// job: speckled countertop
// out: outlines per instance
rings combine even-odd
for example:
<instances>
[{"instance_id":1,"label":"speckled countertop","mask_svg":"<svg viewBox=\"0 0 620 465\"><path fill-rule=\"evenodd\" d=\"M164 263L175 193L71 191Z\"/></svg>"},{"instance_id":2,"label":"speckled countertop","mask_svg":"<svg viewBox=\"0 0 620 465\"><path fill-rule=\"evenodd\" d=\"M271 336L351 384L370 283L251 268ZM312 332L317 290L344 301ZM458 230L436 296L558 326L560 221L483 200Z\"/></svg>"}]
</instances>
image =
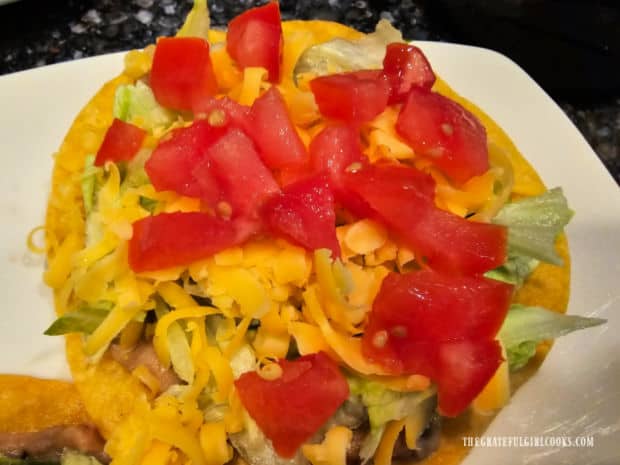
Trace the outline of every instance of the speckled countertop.
<instances>
[{"instance_id":1,"label":"speckled countertop","mask_svg":"<svg viewBox=\"0 0 620 465\"><path fill-rule=\"evenodd\" d=\"M0 7L0 74L4 74L68 60L145 46L161 35L172 35L179 26L191 6L192 0L45 0L23 0ZM282 14L285 19L303 19L314 18L335 20L365 31L370 31L381 16L389 20L409 39L459 41L450 29L429 14L423 0L382 1L370 0L280 0ZM558 103L580 130L616 180L620 184L620 96L614 95L595 101L577 100L555 95L547 88ZM222 26L238 13L263 1L245 0L232 1L212 0L209 2L213 25Z\"/></svg>"}]
</instances>

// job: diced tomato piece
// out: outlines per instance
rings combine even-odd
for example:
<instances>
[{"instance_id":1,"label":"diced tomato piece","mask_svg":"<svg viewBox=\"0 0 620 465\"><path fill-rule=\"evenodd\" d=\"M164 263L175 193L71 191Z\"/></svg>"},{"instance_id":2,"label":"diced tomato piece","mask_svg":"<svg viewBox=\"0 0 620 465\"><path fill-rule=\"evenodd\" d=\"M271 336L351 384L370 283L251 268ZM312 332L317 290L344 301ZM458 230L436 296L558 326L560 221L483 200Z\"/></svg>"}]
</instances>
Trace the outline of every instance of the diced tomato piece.
<instances>
[{"instance_id":1,"label":"diced tomato piece","mask_svg":"<svg viewBox=\"0 0 620 465\"><path fill-rule=\"evenodd\" d=\"M365 203L349 195L347 191L342 188L342 177L346 170L358 170L368 164L368 159L362 152L359 133L357 129L349 125L338 125L325 127L311 142L309 147L311 171L317 173L323 172L327 173L336 202L342 205L347 205L351 212L359 216L366 216L369 210L365 207ZM361 209L363 214L358 214Z\"/></svg>"},{"instance_id":2,"label":"diced tomato piece","mask_svg":"<svg viewBox=\"0 0 620 465\"><path fill-rule=\"evenodd\" d=\"M205 97L194 101L193 111L196 116L205 119L212 124L227 127L234 126L239 128L246 132L250 131L251 125L249 115L250 107L242 105L227 97L218 98L210 97ZM223 115L223 119L221 122L218 118ZM219 115L217 111L223 112Z\"/></svg>"},{"instance_id":3,"label":"diced tomato piece","mask_svg":"<svg viewBox=\"0 0 620 465\"><path fill-rule=\"evenodd\" d=\"M428 269L402 274L393 273L384 279L381 289L374 302L367 329L370 335L380 329L385 329L391 334L399 328L405 332L407 337L416 342L428 340L437 341L460 339L493 339L501 326L512 298L513 286L499 281L479 276L461 276L442 273Z\"/></svg>"},{"instance_id":4,"label":"diced tomato piece","mask_svg":"<svg viewBox=\"0 0 620 465\"><path fill-rule=\"evenodd\" d=\"M337 125L335 126L328 126L318 133L311 142L309 147L311 168L313 172L327 172L333 184L340 184L341 177L347 168L356 169L360 169L369 161L362 152L359 131L350 125Z\"/></svg>"},{"instance_id":5,"label":"diced tomato piece","mask_svg":"<svg viewBox=\"0 0 620 465\"><path fill-rule=\"evenodd\" d=\"M276 87L272 87L253 103L250 114L251 123L249 133L258 147L264 163L271 169L281 169L286 167L303 166L307 161L308 156L306 149L297 132L289 116L284 100Z\"/></svg>"},{"instance_id":6,"label":"diced tomato piece","mask_svg":"<svg viewBox=\"0 0 620 465\"><path fill-rule=\"evenodd\" d=\"M280 190L278 185L270 172L260 158L251 139L243 133L240 129L232 128L207 149L203 158L192 170L192 174L201 190L210 190L212 181L216 180L220 193L220 199L228 203L231 209L229 213L232 218L242 216L253 219L258 218L260 208L265 200Z\"/></svg>"},{"instance_id":7,"label":"diced tomato piece","mask_svg":"<svg viewBox=\"0 0 620 465\"><path fill-rule=\"evenodd\" d=\"M334 200L326 176L320 175L307 178L284 187L281 194L273 197L266 202L263 212L265 222L274 235L283 237L311 251L322 248L327 248L331 250L334 258L340 257L340 249L336 234L335 223Z\"/></svg>"},{"instance_id":8,"label":"diced tomato piece","mask_svg":"<svg viewBox=\"0 0 620 465\"><path fill-rule=\"evenodd\" d=\"M417 154L428 157L452 179L458 183L464 183L472 177L485 173L489 168L486 130L474 115L457 103L439 94L417 87L413 87L398 117L396 130Z\"/></svg>"},{"instance_id":9,"label":"diced tomato piece","mask_svg":"<svg viewBox=\"0 0 620 465\"><path fill-rule=\"evenodd\" d=\"M171 133L170 138L161 141L145 164L145 170L155 189L159 191L170 190L186 196L202 198L212 205L219 200L219 189L214 188L212 184L203 179L203 183L198 183L193 173L196 166L205 156L206 150L224 135L228 131L226 127L212 126L205 120L198 120L189 127L177 129Z\"/></svg>"},{"instance_id":10,"label":"diced tomato piece","mask_svg":"<svg viewBox=\"0 0 620 465\"><path fill-rule=\"evenodd\" d=\"M379 168L373 166L354 173L344 173L344 186L353 198L357 197L363 200L380 220L400 236L403 241L416 252L417 258L424 258L432 268L460 274L480 274L505 263L506 255L507 232L505 227L493 224L472 222L436 207L433 201L434 182L425 174L420 172L416 175L403 173L402 180L395 174L390 181L390 176L378 176L376 173ZM413 167L404 169L416 171Z\"/></svg>"},{"instance_id":11,"label":"diced tomato piece","mask_svg":"<svg viewBox=\"0 0 620 465\"><path fill-rule=\"evenodd\" d=\"M383 63L383 71L390 83L390 97L388 103L392 104L404 102L411 88L415 86L425 89L430 90L435 82L436 77L427 59L421 50L417 47L409 44L399 43L392 43L387 46L386 53Z\"/></svg>"},{"instance_id":12,"label":"diced tomato piece","mask_svg":"<svg viewBox=\"0 0 620 465\"><path fill-rule=\"evenodd\" d=\"M388 81L381 71L358 71L349 73L335 74L316 78L310 81L310 88L313 93L321 114L326 117L350 123L360 124L371 120L386 109L390 90L390 86Z\"/></svg>"},{"instance_id":13,"label":"diced tomato piece","mask_svg":"<svg viewBox=\"0 0 620 465\"><path fill-rule=\"evenodd\" d=\"M122 120L115 118L112 124L108 129L104 137L104 139L98 151L94 162L95 166L103 166L107 160L115 162L131 160L139 150L146 135L146 131L134 125L122 121Z\"/></svg>"},{"instance_id":14,"label":"diced tomato piece","mask_svg":"<svg viewBox=\"0 0 620 465\"><path fill-rule=\"evenodd\" d=\"M266 380L254 372L245 373L234 383L242 403L250 415L256 422L267 438L271 440L278 455L285 458L293 457L298 448L319 430L349 396L348 383L336 364L323 352L300 357L293 361L279 360L278 363L282 369L282 376L273 380Z\"/></svg>"},{"instance_id":15,"label":"diced tomato piece","mask_svg":"<svg viewBox=\"0 0 620 465\"><path fill-rule=\"evenodd\" d=\"M341 177L341 188L338 194L338 199L342 206L358 217L372 217L385 222L374 206L372 199L379 199L388 206L392 206L396 209L401 208L398 203L406 201L413 191L428 199L433 199L435 190L435 181L431 176L411 167L400 165L384 163L377 163L366 166L359 170L345 172ZM358 182L364 184L358 186Z\"/></svg>"},{"instance_id":16,"label":"diced tomato piece","mask_svg":"<svg viewBox=\"0 0 620 465\"><path fill-rule=\"evenodd\" d=\"M313 174L311 171L308 163L303 165L286 167L282 169L278 172L278 179L279 185L283 187L309 177Z\"/></svg>"},{"instance_id":17,"label":"diced tomato piece","mask_svg":"<svg viewBox=\"0 0 620 465\"><path fill-rule=\"evenodd\" d=\"M419 203L415 214L413 204L407 211L413 224L411 228L408 227L407 219L403 217L399 220L394 216L391 221L395 228L404 239L427 260L432 267L456 273L473 274L482 273L502 265L506 261L507 241L507 231L505 227L489 223L473 222L438 208L433 204ZM418 220L413 216L417 214Z\"/></svg>"},{"instance_id":18,"label":"diced tomato piece","mask_svg":"<svg viewBox=\"0 0 620 465\"><path fill-rule=\"evenodd\" d=\"M178 110L192 110L194 103L199 99L216 94L218 88L209 53L209 45L204 39L192 37L176 37L174 38L160 38L155 49L150 77L150 84L156 99L163 106Z\"/></svg>"},{"instance_id":19,"label":"diced tomato piece","mask_svg":"<svg viewBox=\"0 0 620 465\"><path fill-rule=\"evenodd\" d=\"M371 196L379 196L382 192L387 196L394 196L393 201L405 201L408 196L414 193L421 197L430 201L434 199L435 191L435 181L430 175L412 167L400 164L386 163L377 163L365 166L358 170L345 172L341 178L347 186L355 182L361 182L365 183L364 187L360 190L360 194L368 193Z\"/></svg>"},{"instance_id":20,"label":"diced tomato piece","mask_svg":"<svg viewBox=\"0 0 620 465\"><path fill-rule=\"evenodd\" d=\"M495 373L503 360L499 343L495 340L458 340L445 342L440 345L438 353L438 364L440 368L437 379L438 389L438 407L441 414L447 416L458 416L476 397L488 383Z\"/></svg>"},{"instance_id":21,"label":"diced tomato piece","mask_svg":"<svg viewBox=\"0 0 620 465\"><path fill-rule=\"evenodd\" d=\"M280 12L278 3L274 1L263 6L250 9L231 20L228 25L227 38L227 50L229 54L242 68L249 67L264 67L268 72L270 82L279 82L283 43L283 38Z\"/></svg>"},{"instance_id":22,"label":"diced tomato piece","mask_svg":"<svg viewBox=\"0 0 620 465\"><path fill-rule=\"evenodd\" d=\"M133 235L129 242L129 265L136 272L150 271L188 264L194 261L206 258L211 255L225 249L242 243L247 237L247 231L240 232L235 222L222 219L205 213L195 212L175 212L146 217L133 223Z\"/></svg>"},{"instance_id":23,"label":"diced tomato piece","mask_svg":"<svg viewBox=\"0 0 620 465\"><path fill-rule=\"evenodd\" d=\"M478 276L458 276L439 273L430 269L403 274L392 273L385 278L374 302L362 340L362 349L365 356L395 374L422 374L438 382L439 407L445 415L456 415L466 407L482 389L494 373L502 359L499 347L494 339L504 319L511 301L513 289L510 285Z\"/></svg>"}]
</instances>

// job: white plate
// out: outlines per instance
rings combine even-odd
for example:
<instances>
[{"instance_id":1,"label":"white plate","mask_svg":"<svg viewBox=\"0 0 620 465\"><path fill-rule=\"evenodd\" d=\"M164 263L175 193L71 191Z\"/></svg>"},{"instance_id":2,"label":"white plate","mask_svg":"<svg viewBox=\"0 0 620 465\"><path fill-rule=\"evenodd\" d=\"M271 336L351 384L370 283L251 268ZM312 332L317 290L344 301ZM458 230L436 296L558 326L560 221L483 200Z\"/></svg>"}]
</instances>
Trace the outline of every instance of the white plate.
<instances>
[{"instance_id":1,"label":"white plate","mask_svg":"<svg viewBox=\"0 0 620 465\"><path fill-rule=\"evenodd\" d=\"M504 128L550 186L562 185L576 215L568 228L573 264L571 296L569 312L609 318L607 325L560 338L540 370L513 398L489 429L488 435L517 436L593 436L594 448L480 448L473 450L466 464L553 464L610 465L620 463L620 338L620 321L616 315L620 312L620 190L581 135L559 108L525 72L504 56L485 49L438 43L421 43L436 71L460 93L478 104ZM0 140L3 160L2 181L0 185L0 277L3 289L4 308L0 322L0 372L24 373L47 377L67 376L60 339L41 335L53 318L51 294L41 283L43 260L27 252L25 241L29 230L43 222L54 153L77 112L104 82L122 69L122 54L113 54L0 77Z\"/></svg>"}]
</instances>

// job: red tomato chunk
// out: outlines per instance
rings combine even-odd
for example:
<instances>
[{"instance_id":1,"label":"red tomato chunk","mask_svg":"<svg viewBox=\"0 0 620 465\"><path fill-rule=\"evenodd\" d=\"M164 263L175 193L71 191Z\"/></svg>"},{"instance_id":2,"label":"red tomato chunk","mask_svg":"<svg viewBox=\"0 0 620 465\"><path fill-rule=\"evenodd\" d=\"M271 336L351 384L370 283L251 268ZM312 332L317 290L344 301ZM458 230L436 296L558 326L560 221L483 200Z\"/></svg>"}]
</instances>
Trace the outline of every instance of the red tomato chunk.
<instances>
[{"instance_id":1,"label":"red tomato chunk","mask_svg":"<svg viewBox=\"0 0 620 465\"><path fill-rule=\"evenodd\" d=\"M323 172L327 173L332 184L341 185L341 178L347 169L360 169L369 162L366 157L362 152L360 137L358 130L351 126L347 125L326 126L325 128L314 137L309 146L311 171L316 173Z\"/></svg>"},{"instance_id":2,"label":"red tomato chunk","mask_svg":"<svg viewBox=\"0 0 620 465\"><path fill-rule=\"evenodd\" d=\"M103 166L107 160L115 162L131 160L139 150L146 135L146 131L138 127L115 118L111 126L107 131L103 141L97 153L94 164L97 166Z\"/></svg>"},{"instance_id":3,"label":"red tomato chunk","mask_svg":"<svg viewBox=\"0 0 620 465\"><path fill-rule=\"evenodd\" d=\"M213 126L206 120L199 120L190 126L175 130L169 139L162 141L154 151L145 165L145 169L152 183L158 191L171 190L183 195L200 198L219 214L229 218L243 216L254 221L258 215L258 210L266 198L280 190L268 168L263 163L251 139L240 129L234 126Z\"/></svg>"},{"instance_id":4,"label":"red tomato chunk","mask_svg":"<svg viewBox=\"0 0 620 465\"><path fill-rule=\"evenodd\" d=\"M292 168L298 166L303 166L307 161L308 156L306 149L290 119L284 99L276 87L272 87L254 102L250 112L250 119L249 132L259 149L261 157L266 165L272 169Z\"/></svg>"},{"instance_id":5,"label":"red tomato chunk","mask_svg":"<svg viewBox=\"0 0 620 465\"><path fill-rule=\"evenodd\" d=\"M212 97L205 97L194 102L193 111L197 118L202 118L216 125L228 127L233 126L240 128L247 133L250 129L251 124L249 115L250 107L242 105L227 97L216 98Z\"/></svg>"},{"instance_id":6,"label":"red tomato chunk","mask_svg":"<svg viewBox=\"0 0 620 465\"><path fill-rule=\"evenodd\" d=\"M239 231L235 222L225 220L205 213L195 212L176 212L150 216L133 223L133 235L129 242L129 265L136 272L151 271L168 268L173 266L186 265L194 261L206 258L222 250L242 243L248 237Z\"/></svg>"},{"instance_id":7,"label":"red tomato chunk","mask_svg":"<svg viewBox=\"0 0 620 465\"><path fill-rule=\"evenodd\" d=\"M390 90L390 85L385 76L379 71L357 71L348 73L330 75L313 79L310 83L310 87L320 111L325 117L349 123L360 124L371 120L386 109Z\"/></svg>"},{"instance_id":8,"label":"red tomato chunk","mask_svg":"<svg viewBox=\"0 0 620 465\"><path fill-rule=\"evenodd\" d=\"M430 270L422 270L401 275L392 272L384 281L373 305L362 341L363 354L395 374L422 374L438 382L439 407L445 415L456 415L466 407L487 383L501 362L501 352L494 338L504 319L512 298L513 286L501 282L477 276L454 276Z\"/></svg>"},{"instance_id":9,"label":"red tomato chunk","mask_svg":"<svg viewBox=\"0 0 620 465\"><path fill-rule=\"evenodd\" d=\"M214 181L220 196L220 200L230 205L230 216L234 218L242 216L248 219L258 219L259 210L266 199L280 190L278 185L270 172L260 158L251 139L239 129L233 128L206 150L201 161L196 164L192 174L203 191L212 189Z\"/></svg>"},{"instance_id":10,"label":"red tomato chunk","mask_svg":"<svg viewBox=\"0 0 620 465\"><path fill-rule=\"evenodd\" d=\"M428 61L423 53L419 48L412 45L400 43L392 43L387 46L386 53L383 63L383 71L390 83L390 93L389 104L400 103L404 102L411 88L415 86L425 89L430 90L435 82L436 77Z\"/></svg>"},{"instance_id":11,"label":"red tomato chunk","mask_svg":"<svg viewBox=\"0 0 620 465\"><path fill-rule=\"evenodd\" d=\"M279 82L281 61L282 57L283 39L279 6L277 2L271 2L263 6L250 9L231 20L228 25L227 38L227 50L229 54L242 68L251 67L264 67L268 72L270 82Z\"/></svg>"},{"instance_id":12,"label":"red tomato chunk","mask_svg":"<svg viewBox=\"0 0 620 465\"><path fill-rule=\"evenodd\" d=\"M256 371L243 374L235 383L241 402L266 436L271 440L278 455L285 458L293 457L298 448L314 434L334 413L349 396L348 383L336 364L323 352L301 357L293 361L282 360L278 361L283 374L275 380L262 379Z\"/></svg>"},{"instance_id":13,"label":"red tomato chunk","mask_svg":"<svg viewBox=\"0 0 620 465\"><path fill-rule=\"evenodd\" d=\"M156 99L163 106L178 110L192 110L195 102L203 98L217 93L218 88L209 53L209 45L204 39L189 37L180 38L159 38L156 47L150 77L150 84Z\"/></svg>"},{"instance_id":14,"label":"red tomato chunk","mask_svg":"<svg viewBox=\"0 0 620 465\"><path fill-rule=\"evenodd\" d=\"M439 94L413 86L399 115L396 126L397 131L417 154L427 157L457 183L464 183L472 177L485 173L489 168L486 130L474 115L457 103Z\"/></svg>"},{"instance_id":15,"label":"red tomato chunk","mask_svg":"<svg viewBox=\"0 0 620 465\"><path fill-rule=\"evenodd\" d=\"M380 220L399 236L410 247L415 251L418 259L425 259L430 267L459 274L472 274L483 273L505 263L507 234L505 227L491 224L471 222L454 214L438 209L434 203L434 181L430 176L413 168L388 165L373 165L354 173L346 173L344 180L345 190L350 193L350 199L358 202L344 206L360 216L371 216ZM364 208L360 209L360 203L364 204L371 213L364 215Z\"/></svg>"},{"instance_id":16,"label":"red tomato chunk","mask_svg":"<svg viewBox=\"0 0 620 465\"><path fill-rule=\"evenodd\" d=\"M439 412L446 416L456 416L463 412L484 388L490 380L503 360L500 343L495 340L474 340L462 339L443 343L439 346L438 361L439 370L436 376L438 387L438 396Z\"/></svg>"},{"instance_id":17,"label":"red tomato chunk","mask_svg":"<svg viewBox=\"0 0 620 465\"><path fill-rule=\"evenodd\" d=\"M335 223L334 200L327 179L323 174L304 179L284 187L281 194L273 197L266 202L263 210L264 220L270 230L274 235L283 237L311 251L322 248L331 249L333 258L340 257L340 249L336 234Z\"/></svg>"},{"instance_id":18,"label":"red tomato chunk","mask_svg":"<svg viewBox=\"0 0 620 465\"><path fill-rule=\"evenodd\" d=\"M196 197L204 199L212 205L219 200L219 190L213 184L207 183L205 179L200 185L194 176L193 172L196 166L204 157L205 151L226 133L227 127L214 127L204 120L198 120L188 127L174 130L169 138L163 139L155 149L145 164L145 170L156 190L161 191L170 190L189 197Z\"/></svg>"}]
</instances>

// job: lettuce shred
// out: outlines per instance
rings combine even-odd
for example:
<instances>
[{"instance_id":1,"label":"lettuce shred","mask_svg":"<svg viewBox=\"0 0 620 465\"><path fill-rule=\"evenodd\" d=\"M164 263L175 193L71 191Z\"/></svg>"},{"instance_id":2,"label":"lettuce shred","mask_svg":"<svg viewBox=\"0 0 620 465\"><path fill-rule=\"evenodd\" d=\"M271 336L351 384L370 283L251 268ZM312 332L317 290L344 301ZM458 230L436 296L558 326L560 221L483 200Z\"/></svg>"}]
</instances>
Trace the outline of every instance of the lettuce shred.
<instances>
[{"instance_id":1,"label":"lettuce shred","mask_svg":"<svg viewBox=\"0 0 620 465\"><path fill-rule=\"evenodd\" d=\"M76 333L91 334L102 322L109 313L113 306L112 302L103 301L93 305L85 305L74 311L65 313L55 320L51 325L44 333L46 335L62 335L72 333Z\"/></svg>"},{"instance_id":2,"label":"lettuce shred","mask_svg":"<svg viewBox=\"0 0 620 465\"><path fill-rule=\"evenodd\" d=\"M528 257L556 265L561 265L562 261L555 249L555 242L557 237L568 223L573 215L573 211L568 207L566 199L561 188L554 188L541 195L527 198L504 205L493 220L494 223L506 226L508 230L508 241L509 255Z\"/></svg>"},{"instance_id":3,"label":"lettuce shred","mask_svg":"<svg viewBox=\"0 0 620 465\"><path fill-rule=\"evenodd\" d=\"M137 81L135 85L124 85L120 86L116 89L113 111L114 117L126 122L134 124L138 123L140 127L146 130L152 131L158 128L167 128L174 120L176 114L158 104L150 87L141 81Z\"/></svg>"},{"instance_id":4,"label":"lettuce shred","mask_svg":"<svg viewBox=\"0 0 620 465\"><path fill-rule=\"evenodd\" d=\"M498 336L506 350L510 369L514 371L524 366L535 353L537 344L545 340L550 340L578 330L599 325L605 323L606 319L584 317L559 313L539 307L530 307L517 304L513 304L510 309L499 332Z\"/></svg>"},{"instance_id":5,"label":"lettuce shred","mask_svg":"<svg viewBox=\"0 0 620 465\"><path fill-rule=\"evenodd\" d=\"M310 47L304 51L297 61L293 71L293 79L296 83L301 75L308 73L318 76L363 69L380 69L382 65L387 45L396 42L403 42L402 34L385 19L381 19L377 24L374 32L366 35L358 40L347 40L338 38Z\"/></svg>"},{"instance_id":6,"label":"lettuce shred","mask_svg":"<svg viewBox=\"0 0 620 465\"><path fill-rule=\"evenodd\" d=\"M177 37L198 37L207 40L210 26L210 16L206 0L194 0L194 4L183 25L177 33Z\"/></svg>"},{"instance_id":7,"label":"lettuce shred","mask_svg":"<svg viewBox=\"0 0 620 465\"><path fill-rule=\"evenodd\" d=\"M365 379L351 376L348 380L351 394L358 397L367 409L370 426L370 432L366 437L361 445L360 456L362 463L366 463L373 457L388 422L405 418L411 415L421 415L425 418L424 424L428 423L436 406L436 399L434 387L420 392L399 392L388 389L383 384Z\"/></svg>"}]
</instances>

